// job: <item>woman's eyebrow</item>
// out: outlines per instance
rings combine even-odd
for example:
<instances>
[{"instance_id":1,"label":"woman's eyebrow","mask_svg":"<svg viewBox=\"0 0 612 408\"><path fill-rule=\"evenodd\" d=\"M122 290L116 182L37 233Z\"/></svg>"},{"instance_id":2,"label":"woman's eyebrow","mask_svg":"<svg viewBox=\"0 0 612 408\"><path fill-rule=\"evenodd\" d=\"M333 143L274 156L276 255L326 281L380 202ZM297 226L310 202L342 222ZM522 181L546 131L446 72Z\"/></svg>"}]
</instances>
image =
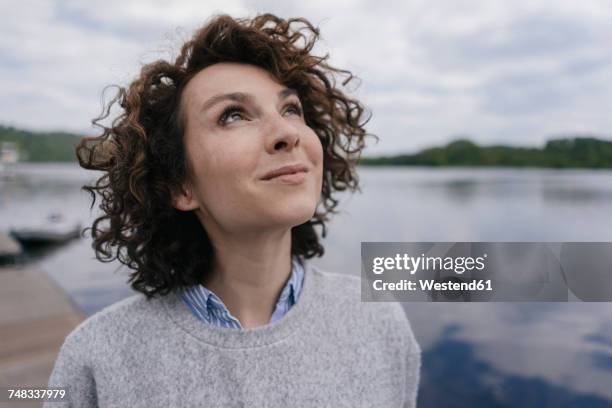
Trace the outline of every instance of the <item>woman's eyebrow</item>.
<instances>
[{"instance_id":1,"label":"woman's eyebrow","mask_svg":"<svg viewBox=\"0 0 612 408\"><path fill-rule=\"evenodd\" d=\"M290 88L285 88L278 93L278 98L280 99L284 99L292 95L298 96L298 92L294 89Z\"/></svg>"},{"instance_id":2,"label":"woman's eyebrow","mask_svg":"<svg viewBox=\"0 0 612 408\"><path fill-rule=\"evenodd\" d=\"M226 100L230 100L243 103L252 102L254 97L250 94L241 92L234 92L232 93L222 94L216 95L210 98L203 103L200 112L204 112L212 107L218 103ZM277 93L279 99L285 99L290 96L299 94L295 89L285 88Z\"/></svg>"},{"instance_id":3,"label":"woman's eyebrow","mask_svg":"<svg viewBox=\"0 0 612 408\"><path fill-rule=\"evenodd\" d=\"M213 96L203 103L200 112L204 112L209 109L216 104L225 100L230 100L243 103L247 102L252 101L253 97L249 94L240 92L230 93L217 95Z\"/></svg>"}]
</instances>

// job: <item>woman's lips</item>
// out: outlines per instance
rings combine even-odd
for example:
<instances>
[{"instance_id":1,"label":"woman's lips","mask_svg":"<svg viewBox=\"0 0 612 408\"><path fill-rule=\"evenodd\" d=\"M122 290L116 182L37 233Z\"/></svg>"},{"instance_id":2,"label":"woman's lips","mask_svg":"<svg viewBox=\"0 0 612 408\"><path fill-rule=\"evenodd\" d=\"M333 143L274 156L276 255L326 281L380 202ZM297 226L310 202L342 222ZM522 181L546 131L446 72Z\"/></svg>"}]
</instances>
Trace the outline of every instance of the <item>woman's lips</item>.
<instances>
[{"instance_id":1,"label":"woman's lips","mask_svg":"<svg viewBox=\"0 0 612 408\"><path fill-rule=\"evenodd\" d=\"M283 175L288 174L300 172L307 172L309 168L305 165L301 164L295 164L291 165L286 165L271 171L262 177L263 180L271 179L272 178Z\"/></svg>"},{"instance_id":2,"label":"woman's lips","mask_svg":"<svg viewBox=\"0 0 612 408\"><path fill-rule=\"evenodd\" d=\"M261 178L263 181L278 182L286 184L298 184L302 183L305 179L305 175L308 171L308 167L306 165L298 163L299 164L288 165L278 168L269 172Z\"/></svg>"},{"instance_id":3,"label":"woman's lips","mask_svg":"<svg viewBox=\"0 0 612 408\"><path fill-rule=\"evenodd\" d=\"M281 175L264 180L270 182L277 182L282 184L286 184L295 185L303 183L306 177L306 171L300 171L294 173Z\"/></svg>"}]
</instances>

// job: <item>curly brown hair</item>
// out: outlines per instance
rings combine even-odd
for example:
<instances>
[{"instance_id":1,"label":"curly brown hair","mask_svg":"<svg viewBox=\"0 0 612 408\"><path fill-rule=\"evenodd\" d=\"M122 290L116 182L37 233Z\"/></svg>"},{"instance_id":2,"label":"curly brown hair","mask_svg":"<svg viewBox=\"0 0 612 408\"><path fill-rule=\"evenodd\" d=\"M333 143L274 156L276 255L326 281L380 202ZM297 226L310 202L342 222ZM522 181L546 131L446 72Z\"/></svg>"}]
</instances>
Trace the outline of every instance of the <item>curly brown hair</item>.
<instances>
[{"instance_id":1,"label":"curly brown hair","mask_svg":"<svg viewBox=\"0 0 612 408\"><path fill-rule=\"evenodd\" d=\"M370 117L360 102L347 96L336 86L336 76L344 76L343 87L355 78L350 71L334 68L327 63L328 56L315 56L311 54L320 31L304 18L283 19L271 14L263 14L250 19L235 19L226 15L214 16L186 42L174 62L159 60L142 67L140 74L127 88L117 86L117 93L92 123L103 131L100 136L84 138L75 149L82 168L102 171L103 175L91 185L82 186L92 195L92 209L98 192L101 198L100 209L104 212L90 226L96 258L104 263L117 260L132 270L129 281L133 289L142 292L149 298L157 294L164 295L177 288L197 284L213 267L214 252L206 231L194 213L177 210L172 204L172 197L188 176L183 138L185 123L181 108L181 95L187 84L199 71L216 63L227 62L247 63L267 70L284 85L297 91L304 110L305 123L317 134L323 147L322 212L315 212L311 220L292 228L291 254L299 260L323 255L324 251L314 227L320 225L323 238L326 234L325 223L339 202L331 194L336 191L360 191L355 167L365 145L364 138L369 135L364 128ZM117 104L121 111L108 127L100 123L109 117L111 108Z\"/></svg>"}]
</instances>

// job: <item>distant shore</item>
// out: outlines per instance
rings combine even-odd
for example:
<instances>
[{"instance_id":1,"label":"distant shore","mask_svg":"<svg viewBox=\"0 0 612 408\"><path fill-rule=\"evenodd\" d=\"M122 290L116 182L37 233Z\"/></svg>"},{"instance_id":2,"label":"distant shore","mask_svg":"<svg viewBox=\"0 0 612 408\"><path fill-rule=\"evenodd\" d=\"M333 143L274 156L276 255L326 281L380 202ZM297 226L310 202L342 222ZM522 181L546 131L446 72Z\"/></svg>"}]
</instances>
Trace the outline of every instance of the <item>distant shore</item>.
<instances>
[{"instance_id":1,"label":"distant shore","mask_svg":"<svg viewBox=\"0 0 612 408\"><path fill-rule=\"evenodd\" d=\"M533 148L515 147L499 145L495 146L480 146L467 139L461 139L454 141L443 147L434 147L423 150L415 154L408 154L378 157L366 157L360 159L359 164L367 166L461 166L562 168L612 168L612 141L605 140L592 137L574 137L550 140L541 148Z\"/></svg>"},{"instance_id":2,"label":"distant shore","mask_svg":"<svg viewBox=\"0 0 612 408\"><path fill-rule=\"evenodd\" d=\"M418 152L375 157L362 157L357 164L366 166L450 166L523 167L548 168L582 168L599 169L612 168L612 141L593 135L568 135L567 137L550 139L541 148L520 147L504 145L480 146L467 138L458 139L444 146L427 148ZM20 161L31 162L76 162L75 147L83 136L66 132L32 132L0 125L0 144L6 142L17 148Z\"/></svg>"}]
</instances>

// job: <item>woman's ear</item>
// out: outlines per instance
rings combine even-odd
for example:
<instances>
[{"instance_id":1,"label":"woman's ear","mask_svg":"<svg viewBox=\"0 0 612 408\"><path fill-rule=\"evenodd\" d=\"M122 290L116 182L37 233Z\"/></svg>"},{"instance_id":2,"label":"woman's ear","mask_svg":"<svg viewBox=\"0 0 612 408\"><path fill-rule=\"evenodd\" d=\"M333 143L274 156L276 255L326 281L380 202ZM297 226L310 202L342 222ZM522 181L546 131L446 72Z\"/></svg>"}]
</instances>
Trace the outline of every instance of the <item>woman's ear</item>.
<instances>
[{"instance_id":1,"label":"woman's ear","mask_svg":"<svg viewBox=\"0 0 612 408\"><path fill-rule=\"evenodd\" d=\"M198 208L199 204L194 195L191 187L189 183L184 183L186 184L181 185L179 189L173 192L172 203L173 207L179 210L184 211L190 211Z\"/></svg>"}]
</instances>

